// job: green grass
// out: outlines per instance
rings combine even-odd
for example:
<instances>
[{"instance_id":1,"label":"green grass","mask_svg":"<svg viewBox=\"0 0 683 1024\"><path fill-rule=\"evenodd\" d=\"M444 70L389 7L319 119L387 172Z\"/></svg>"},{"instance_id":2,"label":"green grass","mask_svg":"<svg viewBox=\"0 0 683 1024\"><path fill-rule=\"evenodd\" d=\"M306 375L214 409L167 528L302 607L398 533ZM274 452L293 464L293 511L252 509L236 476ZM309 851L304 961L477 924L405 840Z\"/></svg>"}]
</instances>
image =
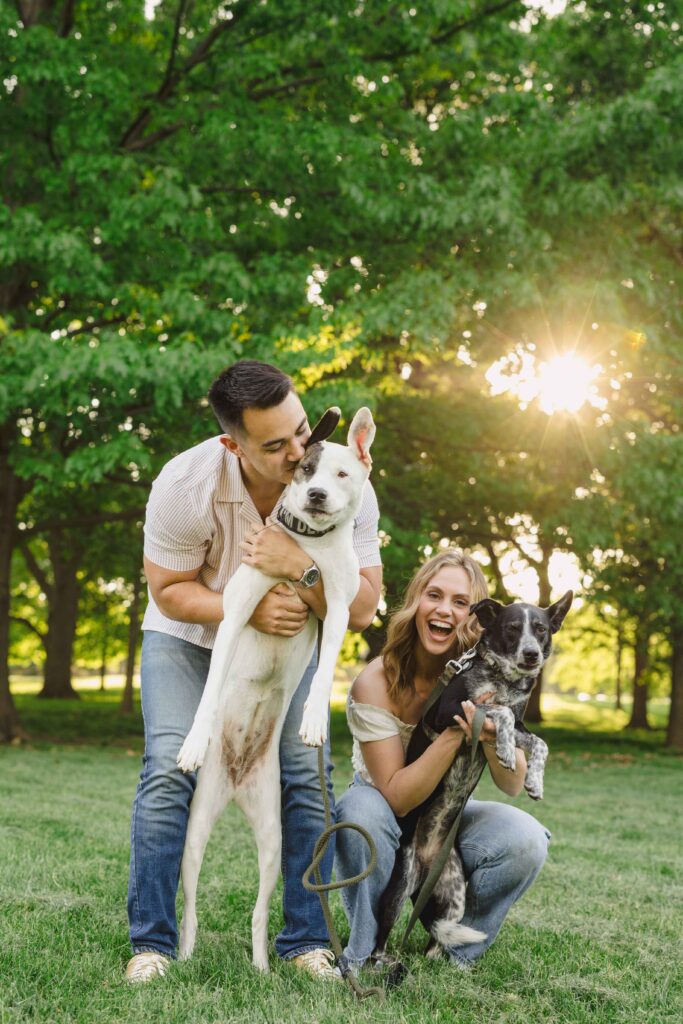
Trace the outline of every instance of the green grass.
<instances>
[{"instance_id":1,"label":"green grass","mask_svg":"<svg viewBox=\"0 0 683 1024\"><path fill-rule=\"evenodd\" d=\"M623 720L602 706L550 704L542 732L551 746L545 801L539 807L520 797L517 804L540 818L553 833L550 858L534 887L510 914L495 944L470 977L419 955L424 935L417 928L408 959L412 979L381 1006L372 1000L357 1005L346 987L314 982L272 958L272 974L263 978L250 967L249 920L258 881L251 837L235 807L228 809L211 839L199 889L200 933L194 960L174 966L163 983L132 990L120 981L128 954L126 904L129 812L139 770L143 735L138 713L129 721L118 715L119 693L110 690L75 701L44 702L25 692L16 697L32 742L0 750L4 797L0 842L0 1024L141 1021L163 1024L208 1024L294 1021L346 1024L351 1014L357 1022L436 1021L482 1024L537 1022L660 1024L681 1020L681 914L683 899L680 812L683 759L661 751L662 733L625 734L608 731ZM348 782L350 742L341 710L336 708L332 728L338 790ZM343 935L346 923L337 897L333 897L336 921ZM281 924L277 899L271 913L270 936ZM506 799L485 782L478 795ZM581 714L582 732L570 723Z\"/></svg>"}]
</instances>

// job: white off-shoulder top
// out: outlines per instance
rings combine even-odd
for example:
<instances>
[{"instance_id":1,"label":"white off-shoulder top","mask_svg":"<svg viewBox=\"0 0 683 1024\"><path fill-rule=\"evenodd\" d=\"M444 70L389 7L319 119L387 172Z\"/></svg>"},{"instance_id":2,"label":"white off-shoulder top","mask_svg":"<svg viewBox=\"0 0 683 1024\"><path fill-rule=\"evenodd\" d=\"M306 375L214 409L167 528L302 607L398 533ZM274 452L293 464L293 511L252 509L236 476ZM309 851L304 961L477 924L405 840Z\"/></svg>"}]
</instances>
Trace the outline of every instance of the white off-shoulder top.
<instances>
[{"instance_id":1,"label":"white off-shoulder top","mask_svg":"<svg viewBox=\"0 0 683 1024\"><path fill-rule=\"evenodd\" d=\"M364 762L360 745L361 742L370 742L389 738L397 735L400 739L405 753L415 726L404 722L388 710L374 705L355 702L349 693L346 709L347 721L353 738L352 759L352 767L366 783L373 784Z\"/></svg>"}]
</instances>

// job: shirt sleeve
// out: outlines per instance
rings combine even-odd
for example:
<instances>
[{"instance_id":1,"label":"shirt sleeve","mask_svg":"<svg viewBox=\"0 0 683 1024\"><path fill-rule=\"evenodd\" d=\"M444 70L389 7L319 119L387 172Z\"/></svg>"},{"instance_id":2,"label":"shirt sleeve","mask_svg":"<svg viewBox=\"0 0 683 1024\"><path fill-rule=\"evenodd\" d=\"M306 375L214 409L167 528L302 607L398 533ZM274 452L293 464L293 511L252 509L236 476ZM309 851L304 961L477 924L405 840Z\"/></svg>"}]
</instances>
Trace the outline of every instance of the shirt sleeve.
<instances>
[{"instance_id":1,"label":"shirt sleeve","mask_svg":"<svg viewBox=\"0 0 683 1024\"><path fill-rule=\"evenodd\" d=\"M146 510L144 530L144 553L149 560L163 568L185 572L200 568L204 563L207 549L210 543L210 533L195 509L188 493L174 478L171 472L163 470L152 486Z\"/></svg>"},{"instance_id":2,"label":"shirt sleeve","mask_svg":"<svg viewBox=\"0 0 683 1024\"><path fill-rule=\"evenodd\" d=\"M376 496L371 483L368 480L364 486L359 512L354 522L353 541L353 546L359 561L360 568L375 566L381 566L380 548L378 535L379 515L379 510Z\"/></svg>"},{"instance_id":3,"label":"shirt sleeve","mask_svg":"<svg viewBox=\"0 0 683 1024\"><path fill-rule=\"evenodd\" d=\"M384 739L401 734L399 721L392 713L383 708L362 703L357 703L349 698L346 711L348 725L353 737L361 742L366 742Z\"/></svg>"}]
</instances>

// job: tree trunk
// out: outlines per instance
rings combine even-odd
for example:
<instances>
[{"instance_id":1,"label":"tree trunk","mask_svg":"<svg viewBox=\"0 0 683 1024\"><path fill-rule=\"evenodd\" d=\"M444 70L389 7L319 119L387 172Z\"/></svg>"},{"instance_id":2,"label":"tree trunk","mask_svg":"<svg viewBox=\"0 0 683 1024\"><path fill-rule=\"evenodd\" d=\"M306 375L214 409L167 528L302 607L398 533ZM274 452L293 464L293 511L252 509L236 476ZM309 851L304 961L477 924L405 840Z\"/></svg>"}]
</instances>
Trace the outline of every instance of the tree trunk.
<instances>
[{"instance_id":1,"label":"tree trunk","mask_svg":"<svg viewBox=\"0 0 683 1024\"><path fill-rule=\"evenodd\" d=\"M52 533L48 541L54 576L54 582L51 589L46 646L47 653L43 688L39 696L45 698L79 698L71 683L71 667L80 592L80 583L77 577L81 553L80 549L75 552L69 538ZM68 553L64 552L67 546L71 547Z\"/></svg>"},{"instance_id":2,"label":"tree trunk","mask_svg":"<svg viewBox=\"0 0 683 1024\"><path fill-rule=\"evenodd\" d=\"M386 631L387 623L383 620L381 626L377 627L373 626L368 627L363 633L363 636L368 645L368 652L366 658L367 663L378 657L386 641Z\"/></svg>"},{"instance_id":3,"label":"tree trunk","mask_svg":"<svg viewBox=\"0 0 683 1024\"><path fill-rule=\"evenodd\" d=\"M622 681L624 640L623 625L622 618L618 613L617 624L616 669L615 692L615 710L622 710Z\"/></svg>"},{"instance_id":4,"label":"tree trunk","mask_svg":"<svg viewBox=\"0 0 683 1024\"><path fill-rule=\"evenodd\" d=\"M636 631L633 703L631 717L626 727L628 729L651 729L647 718L648 683L646 673L648 669L650 632L649 625L639 620Z\"/></svg>"},{"instance_id":5,"label":"tree trunk","mask_svg":"<svg viewBox=\"0 0 683 1024\"><path fill-rule=\"evenodd\" d=\"M133 681L139 638L141 630L140 616L143 588L142 580L138 576L135 580L133 598L130 608L126 673L124 689L120 709L121 714L131 714L133 710Z\"/></svg>"},{"instance_id":6,"label":"tree trunk","mask_svg":"<svg viewBox=\"0 0 683 1024\"><path fill-rule=\"evenodd\" d=\"M100 691L104 691L106 678L108 645L108 624L109 602L108 600L104 602L103 614L100 667Z\"/></svg>"},{"instance_id":7,"label":"tree trunk","mask_svg":"<svg viewBox=\"0 0 683 1024\"><path fill-rule=\"evenodd\" d=\"M16 513L21 491L20 482L9 464L9 438L4 428L0 432L0 742L7 742L17 737L25 738L26 734L21 727L19 717L14 704L10 688L9 671L9 639L10 617L11 565Z\"/></svg>"},{"instance_id":8,"label":"tree trunk","mask_svg":"<svg viewBox=\"0 0 683 1024\"><path fill-rule=\"evenodd\" d=\"M546 609L551 603L551 588L548 576L549 562L552 553L552 549L547 550L543 549L543 561L537 568L539 583L539 606ZM530 694L525 715L525 720L530 722L539 723L543 721L541 709L541 700L544 672L543 667Z\"/></svg>"},{"instance_id":9,"label":"tree trunk","mask_svg":"<svg viewBox=\"0 0 683 1024\"><path fill-rule=\"evenodd\" d=\"M679 750L683 750L683 624L673 625L671 632L672 653L671 666L671 701L665 746Z\"/></svg>"}]
</instances>

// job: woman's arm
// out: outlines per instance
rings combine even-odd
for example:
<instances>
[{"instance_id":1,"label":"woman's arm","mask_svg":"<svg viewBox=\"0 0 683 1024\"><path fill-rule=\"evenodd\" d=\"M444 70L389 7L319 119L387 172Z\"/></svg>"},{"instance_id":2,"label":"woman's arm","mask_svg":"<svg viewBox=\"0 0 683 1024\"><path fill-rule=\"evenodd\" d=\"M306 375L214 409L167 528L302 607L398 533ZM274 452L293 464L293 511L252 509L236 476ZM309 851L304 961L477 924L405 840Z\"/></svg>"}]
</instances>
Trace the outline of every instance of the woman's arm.
<instances>
[{"instance_id":1,"label":"woman's arm","mask_svg":"<svg viewBox=\"0 0 683 1024\"><path fill-rule=\"evenodd\" d=\"M458 728L446 728L416 761L406 766L402 743L398 736L360 744L366 767L375 786L383 795L397 817L401 817L420 804L431 794L451 764L464 739L464 733Z\"/></svg>"},{"instance_id":2,"label":"woman's arm","mask_svg":"<svg viewBox=\"0 0 683 1024\"><path fill-rule=\"evenodd\" d=\"M451 764L465 737L460 728L450 728L441 733L416 762L406 765L402 742L398 735L379 740L360 743L364 761L373 783L385 798L397 816L403 816L420 804L430 795ZM355 680L351 692L354 701L381 707L394 713L387 696L387 684L381 659L377 658L369 664Z\"/></svg>"}]
</instances>

